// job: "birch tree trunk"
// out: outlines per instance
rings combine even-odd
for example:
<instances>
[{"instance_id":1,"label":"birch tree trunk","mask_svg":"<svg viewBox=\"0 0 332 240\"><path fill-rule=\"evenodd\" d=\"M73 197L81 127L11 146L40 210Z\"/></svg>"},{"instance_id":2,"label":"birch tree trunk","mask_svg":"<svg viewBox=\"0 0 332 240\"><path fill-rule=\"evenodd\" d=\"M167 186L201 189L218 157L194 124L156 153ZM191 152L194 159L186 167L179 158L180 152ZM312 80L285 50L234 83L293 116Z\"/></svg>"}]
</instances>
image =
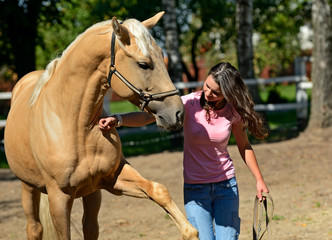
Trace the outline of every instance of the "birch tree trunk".
<instances>
[{"instance_id":1,"label":"birch tree trunk","mask_svg":"<svg viewBox=\"0 0 332 240\"><path fill-rule=\"evenodd\" d=\"M319 128L326 128L332 126L332 25L331 10L330 6L326 0L314 0L312 8L312 21L314 32L314 43L313 58L312 75L311 75L313 83L311 107L311 113L309 121L308 129L311 130Z\"/></svg>"},{"instance_id":2,"label":"birch tree trunk","mask_svg":"<svg viewBox=\"0 0 332 240\"><path fill-rule=\"evenodd\" d=\"M164 30L165 35L166 39L165 45L168 57L168 69L170 77L173 82L182 82L182 74L181 55L179 49L179 41L177 23L176 9L175 0L162 0L162 4L165 11L165 15L163 16Z\"/></svg>"},{"instance_id":3,"label":"birch tree trunk","mask_svg":"<svg viewBox=\"0 0 332 240\"><path fill-rule=\"evenodd\" d=\"M237 46L237 55L238 65L239 71L242 77L246 79L254 78L255 76L253 66L253 47L252 40L253 18L252 14L253 10L253 0L237 0L236 7ZM261 100L259 94L257 85L250 85L248 87L251 94L255 103L261 103Z\"/></svg>"}]
</instances>

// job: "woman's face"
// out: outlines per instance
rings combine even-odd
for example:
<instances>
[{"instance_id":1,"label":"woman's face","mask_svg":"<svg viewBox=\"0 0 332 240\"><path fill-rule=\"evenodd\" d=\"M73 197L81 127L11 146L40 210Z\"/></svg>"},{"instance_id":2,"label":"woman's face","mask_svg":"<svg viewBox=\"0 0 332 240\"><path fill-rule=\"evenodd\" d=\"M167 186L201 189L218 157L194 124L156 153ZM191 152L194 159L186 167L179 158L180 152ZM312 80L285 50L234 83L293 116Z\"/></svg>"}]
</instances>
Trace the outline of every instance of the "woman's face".
<instances>
[{"instance_id":1,"label":"woman's face","mask_svg":"<svg viewBox=\"0 0 332 240\"><path fill-rule=\"evenodd\" d=\"M203 88L204 93L205 97L205 100L209 102L220 102L224 100L224 97L219 86L215 81L211 75L209 75L205 81Z\"/></svg>"}]
</instances>

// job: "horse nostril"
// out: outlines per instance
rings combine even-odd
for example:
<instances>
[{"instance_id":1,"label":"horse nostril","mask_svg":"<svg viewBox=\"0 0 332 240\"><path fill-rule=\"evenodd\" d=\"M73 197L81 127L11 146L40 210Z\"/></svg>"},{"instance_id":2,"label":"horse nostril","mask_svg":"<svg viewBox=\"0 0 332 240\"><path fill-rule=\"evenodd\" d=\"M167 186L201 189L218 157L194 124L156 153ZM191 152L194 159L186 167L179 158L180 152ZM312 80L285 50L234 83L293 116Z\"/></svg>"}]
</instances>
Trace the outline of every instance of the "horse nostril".
<instances>
[{"instance_id":1,"label":"horse nostril","mask_svg":"<svg viewBox=\"0 0 332 240\"><path fill-rule=\"evenodd\" d=\"M176 119L178 123L182 124L183 122L183 116L184 116L182 112L183 111L177 111L176 114Z\"/></svg>"}]
</instances>

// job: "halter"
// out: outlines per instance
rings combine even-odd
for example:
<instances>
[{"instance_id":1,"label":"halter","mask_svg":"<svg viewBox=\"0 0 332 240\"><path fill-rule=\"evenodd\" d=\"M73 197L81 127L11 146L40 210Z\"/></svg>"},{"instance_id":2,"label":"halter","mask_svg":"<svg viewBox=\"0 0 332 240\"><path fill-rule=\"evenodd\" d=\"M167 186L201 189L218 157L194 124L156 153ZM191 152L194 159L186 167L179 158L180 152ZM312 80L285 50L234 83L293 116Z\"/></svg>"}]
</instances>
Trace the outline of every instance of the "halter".
<instances>
[{"instance_id":1,"label":"halter","mask_svg":"<svg viewBox=\"0 0 332 240\"><path fill-rule=\"evenodd\" d=\"M163 92L159 93L151 94L138 89L132 84L123 76L122 77L121 73L116 70L115 65L115 40L116 34L115 36L114 30L112 34L111 51L111 61L110 68L108 76L108 82L111 87L111 79L114 73L128 88L129 88L134 92L138 94L141 100L141 105L140 103L139 108L142 112L143 111L146 105L152 100L154 100L177 94L179 94L179 90L177 89Z\"/></svg>"}]
</instances>

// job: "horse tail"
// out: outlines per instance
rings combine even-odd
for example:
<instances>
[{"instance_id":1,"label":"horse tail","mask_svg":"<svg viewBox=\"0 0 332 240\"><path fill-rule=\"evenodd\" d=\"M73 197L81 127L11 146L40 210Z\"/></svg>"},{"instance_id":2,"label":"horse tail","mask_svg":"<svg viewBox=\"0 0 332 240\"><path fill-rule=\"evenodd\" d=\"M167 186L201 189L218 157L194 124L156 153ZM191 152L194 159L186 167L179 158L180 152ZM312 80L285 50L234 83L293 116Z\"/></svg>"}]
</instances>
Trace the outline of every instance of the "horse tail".
<instances>
[{"instance_id":1,"label":"horse tail","mask_svg":"<svg viewBox=\"0 0 332 240\"><path fill-rule=\"evenodd\" d=\"M50 214L49 207L48 195L46 194L41 193L40 205L40 209L39 214L40 218L43 228L43 237L42 239L52 240L56 240L57 239L54 226L53 225L52 219Z\"/></svg>"}]
</instances>

